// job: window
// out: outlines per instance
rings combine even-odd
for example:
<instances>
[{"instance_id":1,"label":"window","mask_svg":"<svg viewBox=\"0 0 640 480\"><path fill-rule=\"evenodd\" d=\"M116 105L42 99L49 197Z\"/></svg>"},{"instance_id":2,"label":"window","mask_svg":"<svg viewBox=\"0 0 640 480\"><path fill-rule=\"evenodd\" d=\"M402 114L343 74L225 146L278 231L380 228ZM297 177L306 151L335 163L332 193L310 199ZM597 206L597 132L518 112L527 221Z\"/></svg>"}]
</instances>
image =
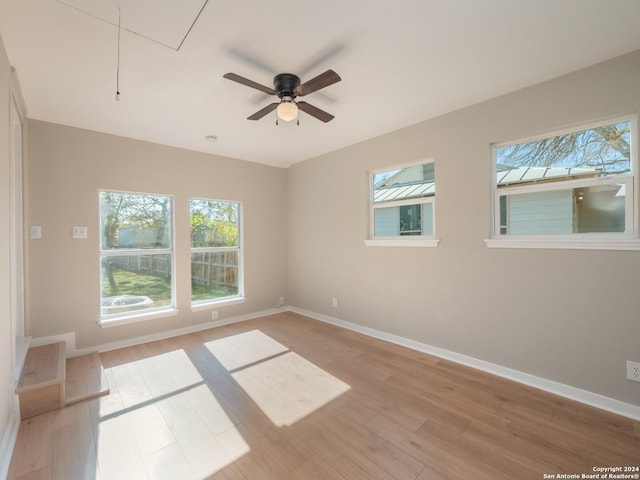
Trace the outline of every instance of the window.
<instances>
[{"instance_id":1,"label":"window","mask_svg":"<svg viewBox=\"0 0 640 480\"><path fill-rule=\"evenodd\" d=\"M173 275L174 258L172 232L173 214L173 202L170 196L109 191L100 191L100 202L101 322L113 321L126 317L160 311L175 310Z\"/></svg>"},{"instance_id":2,"label":"window","mask_svg":"<svg viewBox=\"0 0 640 480\"><path fill-rule=\"evenodd\" d=\"M192 304L196 305L242 298L241 239L240 221L241 211L241 205L237 202L197 199L191 199L190 203Z\"/></svg>"},{"instance_id":3,"label":"window","mask_svg":"<svg viewBox=\"0 0 640 480\"><path fill-rule=\"evenodd\" d=\"M521 246L569 248L631 248L637 235L635 217L636 181L634 177L637 166L635 158L635 120L626 118L592 125L587 128L569 131L523 142L498 145L494 147L495 182L494 187L494 242L488 241L489 246Z\"/></svg>"},{"instance_id":4,"label":"window","mask_svg":"<svg viewBox=\"0 0 640 480\"><path fill-rule=\"evenodd\" d=\"M436 246L438 241L434 239L435 169L433 161L416 165L374 173L370 177L370 230L369 239L364 242L368 245L379 246L389 245L398 246Z\"/></svg>"}]
</instances>

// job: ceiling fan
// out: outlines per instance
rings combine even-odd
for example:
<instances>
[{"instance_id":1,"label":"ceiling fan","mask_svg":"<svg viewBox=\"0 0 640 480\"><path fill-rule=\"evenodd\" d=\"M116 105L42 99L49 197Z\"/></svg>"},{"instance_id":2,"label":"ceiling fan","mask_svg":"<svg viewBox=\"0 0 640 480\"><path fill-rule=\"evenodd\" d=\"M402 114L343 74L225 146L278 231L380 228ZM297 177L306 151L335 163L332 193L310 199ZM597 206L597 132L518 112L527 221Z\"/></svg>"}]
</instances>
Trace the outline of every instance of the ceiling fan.
<instances>
[{"instance_id":1,"label":"ceiling fan","mask_svg":"<svg viewBox=\"0 0 640 480\"><path fill-rule=\"evenodd\" d=\"M326 123L332 120L334 116L304 101L296 101L296 97L301 97L317 91L340 81L341 77L332 70L328 70L302 84L298 76L288 73L282 73L275 76L273 80L274 87L270 88L233 73L228 73L222 76L228 79L271 95L277 95L281 101L271 103L246 119L253 120L259 120L272 111L277 110L276 125L279 119L285 121L290 121L298 118L298 109Z\"/></svg>"}]
</instances>

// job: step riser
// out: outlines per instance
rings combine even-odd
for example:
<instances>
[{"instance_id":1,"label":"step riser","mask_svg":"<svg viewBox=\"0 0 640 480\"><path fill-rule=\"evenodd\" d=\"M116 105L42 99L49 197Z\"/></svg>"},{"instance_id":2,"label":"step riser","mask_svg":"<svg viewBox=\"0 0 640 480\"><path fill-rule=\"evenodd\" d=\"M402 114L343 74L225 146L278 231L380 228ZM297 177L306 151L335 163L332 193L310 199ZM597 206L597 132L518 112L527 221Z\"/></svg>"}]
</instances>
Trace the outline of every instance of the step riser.
<instances>
[{"instance_id":1,"label":"step riser","mask_svg":"<svg viewBox=\"0 0 640 480\"><path fill-rule=\"evenodd\" d=\"M64 383L61 383L22 393L19 395L20 405L21 419L25 419L60 408L64 406Z\"/></svg>"},{"instance_id":2,"label":"step riser","mask_svg":"<svg viewBox=\"0 0 640 480\"><path fill-rule=\"evenodd\" d=\"M19 396L21 420L63 407L65 402L66 354L65 341L52 344L29 348L16 392Z\"/></svg>"},{"instance_id":3,"label":"step riser","mask_svg":"<svg viewBox=\"0 0 640 480\"><path fill-rule=\"evenodd\" d=\"M64 341L58 343L29 348L16 392L19 396L21 415L21 420L64 407L73 403L109 394L109 389L100 358L98 352L66 360L65 355L66 351Z\"/></svg>"},{"instance_id":4,"label":"step riser","mask_svg":"<svg viewBox=\"0 0 640 480\"><path fill-rule=\"evenodd\" d=\"M66 398L64 403L67 405L109 394L109 388L99 355L96 351L95 353L73 358L67 360Z\"/></svg>"}]
</instances>

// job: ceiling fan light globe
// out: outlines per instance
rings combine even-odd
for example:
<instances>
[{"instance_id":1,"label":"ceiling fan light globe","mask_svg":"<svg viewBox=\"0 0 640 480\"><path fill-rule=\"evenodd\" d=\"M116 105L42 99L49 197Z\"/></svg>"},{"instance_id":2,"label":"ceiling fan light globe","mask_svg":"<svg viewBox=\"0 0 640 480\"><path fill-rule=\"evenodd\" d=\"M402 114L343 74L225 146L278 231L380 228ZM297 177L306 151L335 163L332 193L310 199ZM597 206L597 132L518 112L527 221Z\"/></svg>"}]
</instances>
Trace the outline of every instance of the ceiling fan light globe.
<instances>
[{"instance_id":1,"label":"ceiling fan light globe","mask_svg":"<svg viewBox=\"0 0 640 480\"><path fill-rule=\"evenodd\" d=\"M277 115L280 120L288 122L293 120L298 117L298 108L296 104L292 102L284 101L278 105L277 110Z\"/></svg>"}]
</instances>

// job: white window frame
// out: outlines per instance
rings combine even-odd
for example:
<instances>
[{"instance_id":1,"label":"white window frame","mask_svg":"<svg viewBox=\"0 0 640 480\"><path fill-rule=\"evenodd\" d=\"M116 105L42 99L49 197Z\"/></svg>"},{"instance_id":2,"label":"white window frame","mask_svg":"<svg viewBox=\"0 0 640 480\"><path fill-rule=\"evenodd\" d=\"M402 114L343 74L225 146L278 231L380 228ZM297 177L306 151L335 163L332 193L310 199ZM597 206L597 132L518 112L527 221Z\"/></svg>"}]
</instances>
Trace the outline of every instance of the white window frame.
<instances>
[{"instance_id":1,"label":"white window frame","mask_svg":"<svg viewBox=\"0 0 640 480\"><path fill-rule=\"evenodd\" d=\"M636 114L612 117L513 141L493 144L491 151L491 189L492 193L491 238L484 240L488 248L588 249L601 250L640 250L640 240L638 236L638 170L637 134L638 124ZM496 155L499 148L590 129L605 125L615 124L624 121L631 121L630 133L631 147L630 154L631 172L620 175L539 183L532 183L499 188L496 181L497 175ZM573 233L569 234L513 235L500 233L500 197L551 191L568 190L576 188L612 184L625 184L625 232Z\"/></svg>"},{"instance_id":2,"label":"white window frame","mask_svg":"<svg viewBox=\"0 0 640 480\"><path fill-rule=\"evenodd\" d=\"M175 236L175 201L173 195L158 193L124 191L111 189L100 189L98 197L99 218L100 220L99 235L102 236L101 214L101 204L100 195L104 192L120 193L136 195L169 197L171 204L171 213L169 221L171 226L171 248L147 249L134 249L102 250L102 238L99 238L99 244L100 300L102 300L102 258L125 256L154 255L169 255L171 259L171 303L168 305L137 311L124 312L120 314L114 314L106 316L102 316L102 304L99 308L99 319L97 323L102 327L110 327L178 315L176 304L176 273Z\"/></svg>"},{"instance_id":3,"label":"white window frame","mask_svg":"<svg viewBox=\"0 0 640 480\"><path fill-rule=\"evenodd\" d=\"M424 159L419 161L406 164L391 166L368 172L368 196L369 218L368 237L364 241L365 246L388 247L437 247L440 241L436 236L436 206L435 195L426 197L418 197L394 201L374 203L374 177L378 174L390 171L403 169L431 163L435 165L434 159ZM405 206L410 205L423 205L426 204L432 204L432 229L433 235L412 235L380 237L375 237L375 210L381 208L388 208ZM435 182L437 186L437 175Z\"/></svg>"},{"instance_id":4,"label":"white window frame","mask_svg":"<svg viewBox=\"0 0 640 480\"><path fill-rule=\"evenodd\" d=\"M191 256L195 253L203 253L207 252L216 253L238 251L238 294L219 298L220 299L212 299L193 301L191 294L191 307L192 311L196 311L212 309L220 307L244 303L246 300L244 292L244 257L243 240L244 236L243 227L243 205L242 201L215 199L191 196L189 199L189 218L191 215L191 200L199 200L215 202L232 203L237 204L238 208L238 217L237 221L238 225L238 247L192 247L190 241L189 263L190 279L191 277Z\"/></svg>"}]
</instances>

